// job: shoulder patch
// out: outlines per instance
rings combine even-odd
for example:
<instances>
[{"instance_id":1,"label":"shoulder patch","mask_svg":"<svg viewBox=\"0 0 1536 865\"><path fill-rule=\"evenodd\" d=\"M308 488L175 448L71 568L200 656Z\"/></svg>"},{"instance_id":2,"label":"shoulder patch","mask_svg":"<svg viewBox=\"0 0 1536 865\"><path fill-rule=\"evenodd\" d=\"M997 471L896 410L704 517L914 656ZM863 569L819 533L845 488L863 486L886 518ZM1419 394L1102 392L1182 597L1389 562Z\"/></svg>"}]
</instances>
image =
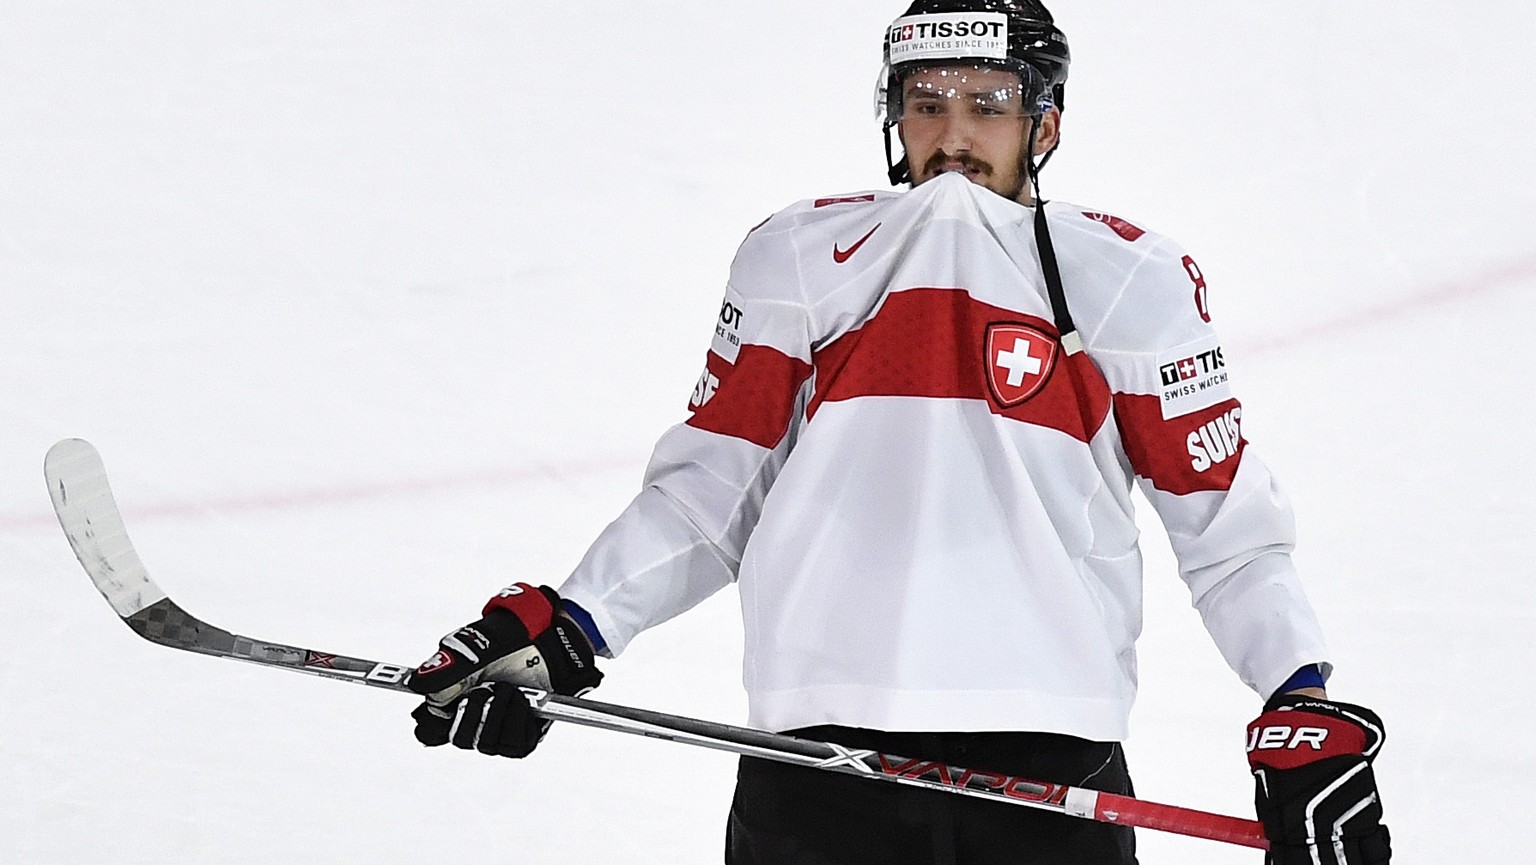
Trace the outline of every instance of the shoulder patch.
<instances>
[{"instance_id":1,"label":"shoulder patch","mask_svg":"<svg viewBox=\"0 0 1536 865\"><path fill-rule=\"evenodd\" d=\"M1160 379L1159 398L1162 418L1167 421L1233 399L1221 345L1217 338L1212 336L1168 350L1159 355L1157 361Z\"/></svg>"},{"instance_id":2,"label":"shoulder patch","mask_svg":"<svg viewBox=\"0 0 1536 865\"><path fill-rule=\"evenodd\" d=\"M1116 216L1097 212L1083 211L1081 215L1093 221L1102 223L1108 226L1123 239L1129 242L1134 242L1146 234L1144 230L1133 224Z\"/></svg>"},{"instance_id":3,"label":"shoulder patch","mask_svg":"<svg viewBox=\"0 0 1536 865\"><path fill-rule=\"evenodd\" d=\"M875 202L876 198L872 193L863 195L842 197L826 198L816 199L813 205L813 209L840 204L861 203Z\"/></svg>"}]
</instances>

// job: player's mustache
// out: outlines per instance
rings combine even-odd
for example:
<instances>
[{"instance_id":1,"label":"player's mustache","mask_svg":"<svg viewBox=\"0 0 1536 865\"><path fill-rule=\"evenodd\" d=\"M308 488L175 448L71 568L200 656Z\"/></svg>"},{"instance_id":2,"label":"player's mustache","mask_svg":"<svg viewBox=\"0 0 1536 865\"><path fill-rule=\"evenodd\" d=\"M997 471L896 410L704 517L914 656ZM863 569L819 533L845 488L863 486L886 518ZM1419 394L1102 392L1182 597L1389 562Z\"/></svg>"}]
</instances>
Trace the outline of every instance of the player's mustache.
<instances>
[{"instance_id":1,"label":"player's mustache","mask_svg":"<svg viewBox=\"0 0 1536 865\"><path fill-rule=\"evenodd\" d=\"M957 163L966 170L986 174L992 173L993 169L990 163L965 153L952 156L940 150L935 153L924 165L924 175L935 175L948 163Z\"/></svg>"}]
</instances>

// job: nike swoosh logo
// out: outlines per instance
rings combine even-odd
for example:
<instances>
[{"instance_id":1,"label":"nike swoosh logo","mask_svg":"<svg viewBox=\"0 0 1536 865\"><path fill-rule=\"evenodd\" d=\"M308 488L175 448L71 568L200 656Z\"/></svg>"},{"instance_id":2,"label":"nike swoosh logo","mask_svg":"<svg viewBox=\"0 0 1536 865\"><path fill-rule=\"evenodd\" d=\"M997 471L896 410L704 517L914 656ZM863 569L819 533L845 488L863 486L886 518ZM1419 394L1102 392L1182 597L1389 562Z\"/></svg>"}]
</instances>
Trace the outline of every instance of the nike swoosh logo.
<instances>
[{"instance_id":1,"label":"nike swoosh logo","mask_svg":"<svg viewBox=\"0 0 1536 865\"><path fill-rule=\"evenodd\" d=\"M877 225L846 250L842 250L835 243L832 254L834 262L838 264L844 263L862 247L883 224L883 223Z\"/></svg>"}]
</instances>

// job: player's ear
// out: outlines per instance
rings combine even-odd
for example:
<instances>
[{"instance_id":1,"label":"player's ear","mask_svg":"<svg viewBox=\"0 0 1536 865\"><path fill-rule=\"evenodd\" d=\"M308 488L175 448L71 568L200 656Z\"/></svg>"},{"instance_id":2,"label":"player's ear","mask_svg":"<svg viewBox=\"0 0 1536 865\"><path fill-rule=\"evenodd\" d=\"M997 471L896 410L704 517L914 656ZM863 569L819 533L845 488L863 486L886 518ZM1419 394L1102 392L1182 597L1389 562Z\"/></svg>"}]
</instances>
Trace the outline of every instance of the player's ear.
<instances>
[{"instance_id":1,"label":"player's ear","mask_svg":"<svg viewBox=\"0 0 1536 865\"><path fill-rule=\"evenodd\" d=\"M1061 114L1058 108L1052 107L1039 118L1037 122L1039 126L1034 150L1034 154L1038 156L1049 152L1059 141Z\"/></svg>"}]
</instances>

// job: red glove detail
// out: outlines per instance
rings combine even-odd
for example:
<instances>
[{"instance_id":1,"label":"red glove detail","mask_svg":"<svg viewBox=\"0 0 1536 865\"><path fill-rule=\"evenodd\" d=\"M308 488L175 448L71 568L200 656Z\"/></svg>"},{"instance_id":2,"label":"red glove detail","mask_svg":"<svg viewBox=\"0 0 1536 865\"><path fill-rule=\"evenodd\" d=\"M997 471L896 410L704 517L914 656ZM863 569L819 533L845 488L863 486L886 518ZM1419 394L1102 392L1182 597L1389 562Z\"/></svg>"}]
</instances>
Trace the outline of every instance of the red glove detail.
<instances>
[{"instance_id":1,"label":"red glove detail","mask_svg":"<svg viewBox=\"0 0 1536 865\"><path fill-rule=\"evenodd\" d=\"M1249 725L1247 748L1250 766L1290 769L1332 757L1345 756L1364 756L1371 737L1364 718L1353 719L1339 715L1336 703L1334 713L1324 714L1308 710L1305 702L1288 709L1266 711ZM1380 732L1375 737L1379 743Z\"/></svg>"},{"instance_id":2,"label":"red glove detail","mask_svg":"<svg viewBox=\"0 0 1536 865\"><path fill-rule=\"evenodd\" d=\"M553 591L523 583L516 583L502 590L487 603L482 611L482 616L489 614L492 610L501 609L513 613L526 628L529 640L537 637L549 628L556 613L556 600L551 598Z\"/></svg>"}]
</instances>

